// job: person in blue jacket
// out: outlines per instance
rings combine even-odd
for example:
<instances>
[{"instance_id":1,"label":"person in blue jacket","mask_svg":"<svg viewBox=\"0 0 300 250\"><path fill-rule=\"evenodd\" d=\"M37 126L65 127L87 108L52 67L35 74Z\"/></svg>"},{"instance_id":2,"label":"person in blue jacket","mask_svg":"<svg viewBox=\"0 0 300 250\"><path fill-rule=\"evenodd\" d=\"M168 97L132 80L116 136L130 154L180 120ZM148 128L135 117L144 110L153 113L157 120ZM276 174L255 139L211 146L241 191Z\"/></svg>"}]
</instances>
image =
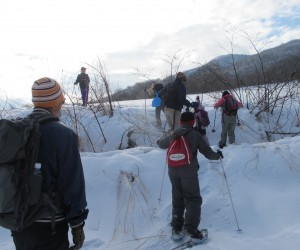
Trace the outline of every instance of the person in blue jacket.
<instances>
[{"instance_id":1,"label":"person in blue jacket","mask_svg":"<svg viewBox=\"0 0 300 250\"><path fill-rule=\"evenodd\" d=\"M149 96L154 98L152 101L152 107L156 108L155 109L155 113L156 127L158 128L162 128L161 113L161 111L164 111L164 104L160 94L160 91L164 88L163 84L159 83L154 83L156 84L152 84L151 86L147 91L149 95Z\"/></svg>"},{"instance_id":2,"label":"person in blue jacket","mask_svg":"<svg viewBox=\"0 0 300 250\"><path fill-rule=\"evenodd\" d=\"M45 214L42 218L38 218L35 222L20 232L12 232L13 240L17 250L31 250L35 249L52 250L64 250L69 249L68 231L70 226L74 245L72 249L79 249L82 247L85 237L83 228L88 215L85 187L84 173L78 147L78 137L72 130L59 121L60 113L65 100L64 95L60 86L54 79L45 77L35 81L32 87L32 98L34 109L31 115L38 119L48 117L52 117L51 121L40 124L41 139L38 156L38 161L41 165L41 172L43 179L42 188L42 192L51 192L52 200L56 213Z\"/></svg>"}]
</instances>

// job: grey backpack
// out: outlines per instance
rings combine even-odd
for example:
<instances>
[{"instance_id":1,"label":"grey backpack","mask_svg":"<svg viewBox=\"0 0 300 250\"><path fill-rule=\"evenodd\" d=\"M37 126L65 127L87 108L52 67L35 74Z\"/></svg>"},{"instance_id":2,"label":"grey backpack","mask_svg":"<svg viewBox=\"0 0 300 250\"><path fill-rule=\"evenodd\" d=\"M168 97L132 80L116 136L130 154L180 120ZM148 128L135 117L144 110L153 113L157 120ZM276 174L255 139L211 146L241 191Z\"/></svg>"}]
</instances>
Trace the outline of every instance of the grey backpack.
<instances>
[{"instance_id":1,"label":"grey backpack","mask_svg":"<svg viewBox=\"0 0 300 250\"><path fill-rule=\"evenodd\" d=\"M49 207L51 207L51 200L48 194L42 192L41 186L42 184L42 175L34 172L34 166L37 159L39 146L40 142L39 123L51 120L58 120L52 116L39 121L29 117L25 118L20 118L13 120L8 120L4 119L0 120L0 226L15 231L21 231L32 223L37 219L42 217L47 209L49 215Z\"/></svg>"}]
</instances>

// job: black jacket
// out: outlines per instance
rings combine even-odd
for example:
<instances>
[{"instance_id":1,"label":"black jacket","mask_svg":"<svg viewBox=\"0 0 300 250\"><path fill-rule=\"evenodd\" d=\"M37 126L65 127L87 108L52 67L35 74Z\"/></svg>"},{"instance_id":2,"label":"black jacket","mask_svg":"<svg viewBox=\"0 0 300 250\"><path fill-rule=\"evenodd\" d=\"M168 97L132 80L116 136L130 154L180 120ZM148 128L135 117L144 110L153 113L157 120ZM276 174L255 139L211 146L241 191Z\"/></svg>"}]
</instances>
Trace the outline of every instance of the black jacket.
<instances>
[{"instance_id":1,"label":"black jacket","mask_svg":"<svg viewBox=\"0 0 300 250\"><path fill-rule=\"evenodd\" d=\"M85 190L85 183L83 169L78 147L78 137L73 131L58 120L59 121L51 121L40 124L41 141L39 151L38 160L41 164L41 168L43 179L43 183L42 187L44 192L46 192L54 187L54 193L60 198L61 204L56 204L61 209L58 213L63 214L70 225L76 225L84 221L87 217L88 212ZM35 108L31 115L39 119L46 116L52 116L50 112L45 109Z\"/></svg>"},{"instance_id":2,"label":"black jacket","mask_svg":"<svg viewBox=\"0 0 300 250\"><path fill-rule=\"evenodd\" d=\"M184 105L188 107L190 106L190 102L186 99L186 88L184 84L181 79L175 79L175 81L166 85L165 88L160 91L160 95L161 95L164 102L165 107L176 110L181 111ZM173 88L175 90L169 90Z\"/></svg>"},{"instance_id":3,"label":"black jacket","mask_svg":"<svg viewBox=\"0 0 300 250\"><path fill-rule=\"evenodd\" d=\"M77 77L77 78L74 84L80 83L79 84L81 89L82 88L84 89L87 88L90 82L90 80L88 74L84 73L80 73Z\"/></svg>"}]
</instances>

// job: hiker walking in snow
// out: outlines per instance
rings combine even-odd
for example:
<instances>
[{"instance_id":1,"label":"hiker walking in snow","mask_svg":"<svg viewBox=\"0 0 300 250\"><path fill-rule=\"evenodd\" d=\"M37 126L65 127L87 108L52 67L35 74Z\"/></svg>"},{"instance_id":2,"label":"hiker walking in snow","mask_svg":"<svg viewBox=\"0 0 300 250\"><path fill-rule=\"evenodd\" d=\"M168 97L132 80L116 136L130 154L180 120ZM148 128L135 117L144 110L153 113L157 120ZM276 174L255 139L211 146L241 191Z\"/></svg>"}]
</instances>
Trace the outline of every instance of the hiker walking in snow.
<instances>
[{"instance_id":1,"label":"hiker walking in snow","mask_svg":"<svg viewBox=\"0 0 300 250\"><path fill-rule=\"evenodd\" d=\"M222 148L226 146L227 136L228 135L230 145L231 144L235 143L235 130L237 122L237 117L236 119L238 108L242 106L241 102L237 101L228 91L224 91L221 98L214 104L214 108L216 109L220 107L222 108L222 120L221 118L222 126L221 139L218 144L220 148Z\"/></svg>"},{"instance_id":2,"label":"hiker walking in snow","mask_svg":"<svg viewBox=\"0 0 300 250\"><path fill-rule=\"evenodd\" d=\"M81 72L77 77L76 82L75 80L74 85L78 84L78 82L80 87L82 99L83 104L81 105L86 106L87 106L88 99L89 89L90 78L89 78L88 74L84 73L86 72L86 68L85 67L81 67Z\"/></svg>"},{"instance_id":3,"label":"hiker walking in snow","mask_svg":"<svg viewBox=\"0 0 300 250\"><path fill-rule=\"evenodd\" d=\"M193 107L195 115L196 123L196 128L202 136L208 145L210 145L206 134L206 128L210 123L210 122L207 111L206 111L199 98L199 96L196 97L196 102L192 102L191 105Z\"/></svg>"},{"instance_id":4,"label":"hiker walking in snow","mask_svg":"<svg viewBox=\"0 0 300 250\"><path fill-rule=\"evenodd\" d=\"M190 107L190 103L186 98L186 89L185 84L187 83L187 79L184 73L180 72L178 72L174 81L174 82L167 84L164 89L162 89L160 93L164 102L165 107L164 109L168 125L171 130L173 130L177 129L180 125L179 123L180 119L181 111L184 105L188 107Z\"/></svg>"},{"instance_id":5,"label":"hiker walking in snow","mask_svg":"<svg viewBox=\"0 0 300 250\"><path fill-rule=\"evenodd\" d=\"M45 210L43 216L39 218L23 230L19 232L13 230L12 235L16 250L31 250L35 249L54 250L64 250L69 249L68 231L70 226L73 237L74 249L80 249L84 241L85 237L83 229L88 213L85 190L85 183L82 165L78 147L78 140L77 136L74 132L59 121L60 112L65 100L61 87L56 81L50 78L44 77L34 82L32 89L32 100L34 107L31 116L38 120L51 117L51 120L40 124L39 130L41 135L41 140L38 153L38 157L36 165L40 165L40 172L42 176L42 192L49 194L51 198L51 208L56 209L53 211ZM43 209L43 206L38 209Z\"/></svg>"},{"instance_id":6,"label":"hiker walking in snow","mask_svg":"<svg viewBox=\"0 0 300 250\"><path fill-rule=\"evenodd\" d=\"M152 107L155 107L155 112L156 126L157 128L161 128L162 123L161 122L161 111L163 111L164 106L163 102L161 98L160 92L163 88L163 85L160 83L155 83L157 84L152 84L151 86L147 91L150 97L154 97L154 99L152 101Z\"/></svg>"},{"instance_id":7,"label":"hiker walking in snow","mask_svg":"<svg viewBox=\"0 0 300 250\"><path fill-rule=\"evenodd\" d=\"M172 187L172 219L171 223L172 231L172 237L175 241L181 238L186 234L188 235L196 242L200 242L204 240L202 232L197 229L200 223L202 198L200 194L200 190L198 176L199 164L197 158L197 151L203 154L207 159L216 160L223 158L222 151L214 152L204 140L198 131L193 129L195 122L195 118L193 112L185 112L181 114L180 121L181 126L173 132L167 133L158 140L157 143L160 148L166 149L168 148L167 158L168 164L168 172ZM183 155L186 157L179 157Z\"/></svg>"}]
</instances>

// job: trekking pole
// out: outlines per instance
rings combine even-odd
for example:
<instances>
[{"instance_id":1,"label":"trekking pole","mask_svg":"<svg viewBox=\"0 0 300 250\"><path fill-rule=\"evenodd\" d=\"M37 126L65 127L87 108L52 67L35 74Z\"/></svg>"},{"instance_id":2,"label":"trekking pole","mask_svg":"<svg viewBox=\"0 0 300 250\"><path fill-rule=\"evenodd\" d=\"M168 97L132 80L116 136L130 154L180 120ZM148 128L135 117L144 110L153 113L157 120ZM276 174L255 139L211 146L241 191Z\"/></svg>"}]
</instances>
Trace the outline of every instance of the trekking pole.
<instances>
[{"instance_id":1,"label":"trekking pole","mask_svg":"<svg viewBox=\"0 0 300 250\"><path fill-rule=\"evenodd\" d=\"M147 89L145 85L144 92L145 106L145 124L147 121L147 115L146 108L147 110L146 105L146 91Z\"/></svg>"},{"instance_id":2,"label":"trekking pole","mask_svg":"<svg viewBox=\"0 0 300 250\"><path fill-rule=\"evenodd\" d=\"M241 124L238 117L238 113L236 116L237 122L237 126L240 126Z\"/></svg>"},{"instance_id":3,"label":"trekking pole","mask_svg":"<svg viewBox=\"0 0 300 250\"><path fill-rule=\"evenodd\" d=\"M172 129L175 130L175 122L176 110L174 109L173 122L173 124Z\"/></svg>"},{"instance_id":4,"label":"trekking pole","mask_svg":"<svg viewBox=\"0 0 300 250\"><path fill-rule=\"evenodd\" d=\"M237 231L240 232L242 231L239 226L239 225L236 214L235 209L233 203L232 197L231 194L227 180L226 174L225 171L223 164L223 162L221 158L220 159L221 165L223 172L224 177L227 188L231 203L232 207L236 222L237 226Z\"/></svg>"},{"instance_id":5,"label":"trekking pole","mask_svg":"<svg viewBox=\"0 0 300 250\"><path fill-rule=\"evenodd\" d=\"M163 131L167 131L166 130L167 121L166 120L164 127L163 126Z\"/></svg>"},{"instance_id":6,"label":"trekking pole","mask_svg":"<svg viewBox=\"0 0 300 250\"><path fill-rule=\"evenodd\" d=\"M160 203L162 195L162 191L165 175L165 174L167 166L167 161L166 161L164 169L162 181L160 189L160 194L158 199Z\"/></svg>"},{"instance_id":7,"label":"trekking pole","mask_svg":"<svg viewBox=\"0 0 300 250\"><path fill-rule=\"evenodd\" d=\"M216 115L217 109L215 109L214 122L212 132L215 132L215 127Z\"/></svg>"}]
</instances>

